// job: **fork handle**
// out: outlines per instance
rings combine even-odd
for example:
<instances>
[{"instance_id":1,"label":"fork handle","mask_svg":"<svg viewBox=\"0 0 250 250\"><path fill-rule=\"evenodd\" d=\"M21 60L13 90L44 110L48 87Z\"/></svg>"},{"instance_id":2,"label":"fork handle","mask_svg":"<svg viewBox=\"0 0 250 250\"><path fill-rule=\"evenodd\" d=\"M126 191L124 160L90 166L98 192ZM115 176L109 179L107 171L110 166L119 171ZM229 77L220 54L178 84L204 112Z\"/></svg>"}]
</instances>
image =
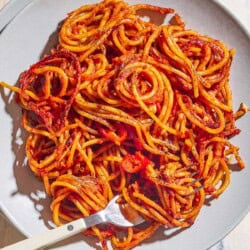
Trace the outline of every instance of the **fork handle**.
<instances>
[{"instance_id":1,"label":"fork handle","mask_svg":"<svg viewBox=\"0 0 250 250\"><path fill-rule=\"evenodd\" d=\"M46 232L36 235L32 237L16 243L2 248L2 250L33 250L48 246L77 234L86 229L90 227L100 223L104 221L102 219L99 213L91 215L85 218L78 219L69 223L63 225L54 229L46 231Z\"/></svg>"}]
</instances>

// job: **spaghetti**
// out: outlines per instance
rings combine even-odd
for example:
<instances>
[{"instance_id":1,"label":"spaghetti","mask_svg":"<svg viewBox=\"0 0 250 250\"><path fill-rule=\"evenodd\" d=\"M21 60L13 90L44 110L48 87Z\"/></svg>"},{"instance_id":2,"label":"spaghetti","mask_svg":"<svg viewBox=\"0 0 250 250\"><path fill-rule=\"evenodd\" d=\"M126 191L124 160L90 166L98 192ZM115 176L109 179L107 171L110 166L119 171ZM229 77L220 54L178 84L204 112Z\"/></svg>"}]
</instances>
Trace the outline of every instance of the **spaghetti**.
<instances>
[{"instance_id":1,"label":"spaghetti","mask_svg":"<svg viewBox=\"0 0 250 250\"><path fill-rule=\"evenodd\" d=\"M232 98L229 83L229 74L234 51L228 50L223 43L185 28L185 24L178 14L174 15L169 24L158 26L140 19L137 12L145 9L165 15L174 14L173 9L141 4L132 6L120 0L106 0L100 3L83 6L69 14L62 24L59 33L59 43L48 56L32 66L20 76L20 88L1 82L2 86L11 89L17 93L19 103L23 109L23 126L29 133L26 145L26 151L30 167L34 174L42 179L47 193L52 197L51 208L54 222L58 225L68 221L87 216L104 208L114 194L121 193L121 202L127 203L141 214L148 223L145 229L138 227L123 229L126 236L120 239L116 227L109 225L96 226L84 232L85 234L98 236L103 248L107 249L106 240L110 239L114 249L130 249L152 235L157 228L162 225L169 227L188 227L193 224L207 197L218 197L227 187L230 181L229 159L234 156L240 168L244 168L244 164L239 155L239 149L227 140L241 131L235 127L235 120L249 110L243 104L234 115L232 108Z\"/></svg>"}]
</instances>

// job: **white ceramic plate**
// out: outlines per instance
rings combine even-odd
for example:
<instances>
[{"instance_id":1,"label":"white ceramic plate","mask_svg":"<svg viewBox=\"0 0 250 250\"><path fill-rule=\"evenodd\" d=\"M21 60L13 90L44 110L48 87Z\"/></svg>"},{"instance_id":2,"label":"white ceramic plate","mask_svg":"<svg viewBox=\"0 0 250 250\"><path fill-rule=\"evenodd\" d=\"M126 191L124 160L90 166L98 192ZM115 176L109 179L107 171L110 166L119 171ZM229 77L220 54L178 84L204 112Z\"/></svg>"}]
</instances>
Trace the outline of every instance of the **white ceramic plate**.
<instances>
[{"instance_id":1,"label":"white ceramic plate","mask_svg":"<svg viewBox=\"0 0 250 250\"><path fill-rule=\"evenodd\" d=\"M20 128L20 110L15 103L13 96L8 91L0 89L1 96L0 101L0 207L15 225L27 236L46 230L51 224L49 200L44 194L43 185L32 174L27 166L24 151L24 132ZM194 225L189 229L179 232L166 231L160 230L150 239L136 249L152 249L196 250L207 249L221 239L236 226L248 211L250 202L250 157L249 153L250 143L250 114L239 120L236 125L243 131L232 141L241 147L240 152L247 165L246 169L240 172L233 171L230 185L226 192L218 199L203 208ZM8 26L0 36L0 80L4 80L14 85L20 73L38 60L43 53L47 51L54 44L55 33L58 23L65 18L68 12L84 4L95 2L90 0L76 0L72 1L64 0L35 0L22 11L17 16ZM212 1L196 0L183 1L179 0L135 0L128 3L149 3L161 6L172 7L181 15L189 27L203 33L221 40L229 46L236 49L236 55L232 67L231 82L235 109L242 101L249 105L250 90L249 77L250 53L250 41L238 23L224 10ZM96 248L96 242L92 239L81 236L63 242L58 245L61 249L91 249Z\"/></svg>"}]
</instances>

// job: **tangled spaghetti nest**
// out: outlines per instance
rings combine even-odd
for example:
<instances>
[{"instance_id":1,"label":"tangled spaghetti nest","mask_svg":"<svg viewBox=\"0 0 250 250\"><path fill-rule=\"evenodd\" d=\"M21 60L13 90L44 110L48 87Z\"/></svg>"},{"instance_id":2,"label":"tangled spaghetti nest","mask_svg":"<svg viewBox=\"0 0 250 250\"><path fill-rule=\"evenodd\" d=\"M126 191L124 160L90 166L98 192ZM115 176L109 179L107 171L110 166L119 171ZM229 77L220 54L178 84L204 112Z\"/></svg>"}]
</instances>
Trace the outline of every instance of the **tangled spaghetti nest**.
<instances>
[{"instance_id":1,"label":"tangled spaghetti nest","mask_svg":"<svg viewBox=\"0 0 250 250\"><path fill-rule=\"evenodd\" d=\"M51 54L32 66L20 76L20 89L3 83L0 84L18 93L18 101L23 109L23 126L29 133L27 140L26 149L29 165L33 172L43 180L46 191L53 199L51 206L54 222L58 225L68 221L87 216L104 208L115 193L121 193L121 202L126 202L143 216L148 223L145 229L135 227L124 229L127 234L123 239L119 239L116 228L110 225L93 227L84 232L89 235L96 235L102 244L103 250L107 248L106 239L111 239L114 249L130 249L152 235L157 228L162 225L169 227L188 227L193 223L208 196L217 197L225 190L230 181L229 158L234 156L240 168L244 168L244 164L238 153L239 149L227 140L240 132L235 125L235 120L248 110L243 104L235 114L232 109L232 98L229 83L229 73L234 51L228 50L222 42L200 34L195 31L187 29L178 14L174 15L169 24L159 26L138 18L137 11L145 9L165 15L173 14L173 9L140 4L131 6L120 0L106 0L101 3L83 6L69 14L62 24L59 33L59 42Z\"/></svg>"}]
</instances>

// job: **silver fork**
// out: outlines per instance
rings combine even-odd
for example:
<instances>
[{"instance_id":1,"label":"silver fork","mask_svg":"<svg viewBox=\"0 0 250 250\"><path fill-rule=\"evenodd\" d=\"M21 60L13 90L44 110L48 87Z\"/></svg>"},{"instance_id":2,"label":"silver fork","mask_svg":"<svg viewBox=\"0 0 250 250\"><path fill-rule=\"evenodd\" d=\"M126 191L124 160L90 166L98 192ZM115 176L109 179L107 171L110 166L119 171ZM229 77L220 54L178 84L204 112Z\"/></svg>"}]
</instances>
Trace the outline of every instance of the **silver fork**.
<instances>
[{"instance_id":1,"label":"silver fork","mask_svg":"<svg viewBox=\"0 0 250 250\"><path fill-rule=\"evenodd\" d=\"M117 201L119 195L116 195L109 203L105 209L87 217L75 220L62 226L56 228L34 236L28 239L19 242L9 246L2 248L2 250L33 250L48 246L79 233L88 228L101 223L110 223L122 227L129 227L141 224L144 220L134 209L127 205L123 206L118 204Z\"/></svg>"}]
</instances>

